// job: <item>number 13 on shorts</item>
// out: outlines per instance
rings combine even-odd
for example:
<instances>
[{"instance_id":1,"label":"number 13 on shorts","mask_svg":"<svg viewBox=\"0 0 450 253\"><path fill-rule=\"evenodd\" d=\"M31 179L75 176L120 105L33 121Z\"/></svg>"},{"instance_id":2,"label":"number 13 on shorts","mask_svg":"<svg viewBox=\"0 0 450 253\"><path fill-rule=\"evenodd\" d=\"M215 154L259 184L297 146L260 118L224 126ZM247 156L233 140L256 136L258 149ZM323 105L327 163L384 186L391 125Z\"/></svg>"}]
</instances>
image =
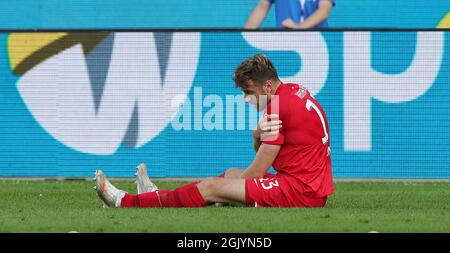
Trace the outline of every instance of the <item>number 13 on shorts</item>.
<instances>
[{"instance_id":1,"label":"number 13 on shorts","mask_svg":"<svg viewBox=\"0 0 450 253\"><path fill-rule=\"evenodd\" d=\"M259 180L261 185L263 189L268 190L272 189L274 187L279 187L279 184L277 180L272 178L260 178Z\"/></svg>"}]
</instances>

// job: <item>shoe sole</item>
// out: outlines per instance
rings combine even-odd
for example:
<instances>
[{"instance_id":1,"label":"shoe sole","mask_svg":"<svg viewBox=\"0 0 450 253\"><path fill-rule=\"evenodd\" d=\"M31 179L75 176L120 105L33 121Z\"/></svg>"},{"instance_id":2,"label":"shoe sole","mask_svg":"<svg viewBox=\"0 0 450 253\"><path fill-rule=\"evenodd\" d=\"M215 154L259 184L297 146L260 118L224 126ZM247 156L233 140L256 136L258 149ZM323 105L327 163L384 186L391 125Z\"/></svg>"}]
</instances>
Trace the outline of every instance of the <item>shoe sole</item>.
<instances>
[{"instance_id":1,"label":"shoe sole","mask_svg":"<svg viewBox=\"0 0 450 253\"><path fill-rule=\"evenodd\" d=\"M147 179L148 177L148 171L147 166L143 163L142 163L137 166L137 170L135 174L136 179L135 182L137 186L137 188L138 194L150 192L152 192L156 190L158 190L158 188L150 181L151 184L150 189L152 190L145 190L141 191L139 185L141 184L139 183L140 181L142 185L142 180L137 179L140 178L140 179L144 178ZM147 188L149 187L145 187L143 188Z\"/></svg>"},{"instance_id":2,"label":"shoe sole","mask_svg":"<svg viewBox=\"0 0 450 253\"><path fill-rule=\"evenodd\" d=\"M142 163L138 165L137 169L136 176L141 175L147 175L148 171L147 172L147 168L145 164Z\"/></svg>"},{"instance_id":3,"label":"shoe sole","mask_svg":"<svg viewBox=\"0 0 450 253\"><path fill-rule=\"evenodd\" d=\"M103 207L106 208L110 207L111 206L107 204L108 202L103 195L104 190L105 186L105 182L106 178L104 174L101 170L97 170L95 173L95 178L96 184L95 189L99 198L103 201Z\"/></svg>"}]
</instances>

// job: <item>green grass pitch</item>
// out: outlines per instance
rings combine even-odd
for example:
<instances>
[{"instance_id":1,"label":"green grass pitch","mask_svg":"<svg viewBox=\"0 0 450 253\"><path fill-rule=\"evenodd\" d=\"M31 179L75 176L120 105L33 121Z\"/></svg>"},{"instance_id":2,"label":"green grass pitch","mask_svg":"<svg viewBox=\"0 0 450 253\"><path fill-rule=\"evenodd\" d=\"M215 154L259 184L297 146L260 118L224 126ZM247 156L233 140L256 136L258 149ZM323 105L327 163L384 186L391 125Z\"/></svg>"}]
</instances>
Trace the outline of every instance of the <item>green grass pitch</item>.
<instances>
[{"instance_id":1,"label":"green grass pitch","mask_svg":"<svg viewBox=\"0 0 450 253\"><path fill-rule=\"evenodd\" d=\"M345 182L335 182L335 193L324 208L316 209L293 208L295 209L278 208L213 207L188 209L167 209L159 208L137 209L104 209L93 189L93 182L81 180L67 181L46 181L0 180L0 232L57 232L65 233L70 231L87 232L193 232L276 232L349 232L366 233L370 231L387 232L450 232L450 182L381 182L377 181ZM132 193L136 192L134 182L123 180L113 181L115 185ZM173 189L185 183L178 181L155 181L161 189Z\"/></svg>"}]
</instances>

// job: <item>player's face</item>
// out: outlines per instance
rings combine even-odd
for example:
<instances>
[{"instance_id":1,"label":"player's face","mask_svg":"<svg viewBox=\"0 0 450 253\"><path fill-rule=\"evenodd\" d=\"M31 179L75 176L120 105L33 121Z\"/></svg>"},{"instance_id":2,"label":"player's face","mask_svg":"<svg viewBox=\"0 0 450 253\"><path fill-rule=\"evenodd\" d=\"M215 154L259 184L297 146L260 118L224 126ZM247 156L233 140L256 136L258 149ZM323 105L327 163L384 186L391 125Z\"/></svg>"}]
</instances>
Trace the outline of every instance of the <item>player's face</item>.
<instances>
[{"instance_id":1,"label":"player's face","mask_svg":"<svg viewBox=\"0 0 450 253\"><path fill-rule=\"evenodd\" d=\"M253 81L248 81L248 85L247 87L243 89L244 97L245 102L251 104L259 111L263 111L265 108L267 104L267 95L268 95L263 86L255 84Z\"/></svg>"}]
</instances>

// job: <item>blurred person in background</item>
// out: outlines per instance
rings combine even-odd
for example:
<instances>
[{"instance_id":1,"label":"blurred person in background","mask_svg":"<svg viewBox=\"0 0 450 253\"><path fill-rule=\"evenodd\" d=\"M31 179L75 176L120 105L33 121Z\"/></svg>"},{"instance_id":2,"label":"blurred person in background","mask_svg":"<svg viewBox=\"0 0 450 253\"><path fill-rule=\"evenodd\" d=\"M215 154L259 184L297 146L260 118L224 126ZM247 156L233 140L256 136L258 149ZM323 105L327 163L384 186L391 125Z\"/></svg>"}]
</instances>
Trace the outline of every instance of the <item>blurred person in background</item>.
<instances>
[{"instance_id":1,"label":"blurred person in background","mask_svg":"<svg viewBox=\"0 0 450 253\"><path fill-rule=\"evenodd\" d=\"M275 8L276 26L281 29L299 29L322 28L327 28L328 24L327 19L332 9L335 5L335 0L260 0L248 18L244 28L249 29L255 29L259 28L269 12L273 4L275 4Z\"/></svg>"}]
</instances>

